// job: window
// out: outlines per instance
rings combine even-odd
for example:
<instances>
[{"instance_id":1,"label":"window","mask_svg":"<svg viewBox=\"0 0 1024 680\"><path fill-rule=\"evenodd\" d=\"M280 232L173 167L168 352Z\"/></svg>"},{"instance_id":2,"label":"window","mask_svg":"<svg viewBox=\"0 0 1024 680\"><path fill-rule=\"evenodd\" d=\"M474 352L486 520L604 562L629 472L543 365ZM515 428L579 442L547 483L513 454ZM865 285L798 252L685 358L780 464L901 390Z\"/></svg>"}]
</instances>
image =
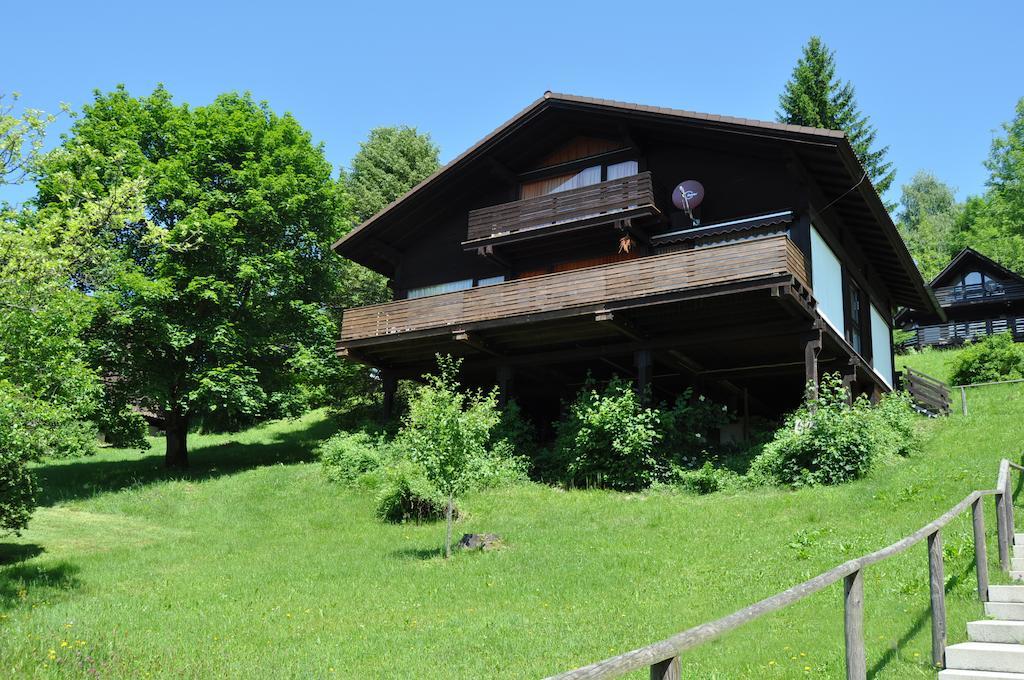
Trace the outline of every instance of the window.
<instances>
[{"instance_id":1,"label":"window","mask_svg":"<svg viewBox=\"0 0 1024 680\"><path fill-rule=\"evenodd\" d=\"M826 321L843 336L845 336L844 299L842 268L839 260L823 239L817 229L811 226L812 283L813 294L818 304L818 310Z\"/></svg>"},{"instance_id":2,"label":"window","mask_svg":"<svg viewBox=\"0 0 1024 680\"><path fill-rule=\"evenodd\" d=\"M462 280L409 289L406 295L407 299L411 299L451 292L467 289L473 287L473 279Z\"/></svg>"},{"instance_id":3,"label":"window","mask_svg":"<svg viewBox=\"0 0 1024 680\"><path fill-rule=\"evenodd\" d=\"M848 291L849 315L847 333L847 339L855 351L859 354L864 355L863 338L864 311L863 306L863 294L861 290L856 284L850 281Z\"/></svg>"},{"instance_id":4,"label":"window","mask_svg":"<svg viewBox=\"0 0 1024 680\"><path fill-rule=\"evenodd\" d=\"M983 281L983 277L980 272L974 271L976 272L971 272L965 275L963 279L963 284L966 286L982 285Z\"/></svg>"},{"instance_id":5,"label":"window","mask_svg":"<svg viewBox=\"0 0 1024 680\"><path fill-rule=\"evenodd\" d=\"M497 276L479 279L477 282L477 286L486 286L504 282L506 276L500 275Z\"/></svg>"},{"instance_id":6,"label":"window","mask_svg":"<svg viewBox=\"0 0 1024 680\"><path fill-rule=\"evenodd\" d=\"M635 160L630 160L604 165L594 165L575 172L523 183L521 191L521 199L528 199L592 185L602 181L618 179L635 175L639 173L639 163Z\"/></svg>"}]
</instances>

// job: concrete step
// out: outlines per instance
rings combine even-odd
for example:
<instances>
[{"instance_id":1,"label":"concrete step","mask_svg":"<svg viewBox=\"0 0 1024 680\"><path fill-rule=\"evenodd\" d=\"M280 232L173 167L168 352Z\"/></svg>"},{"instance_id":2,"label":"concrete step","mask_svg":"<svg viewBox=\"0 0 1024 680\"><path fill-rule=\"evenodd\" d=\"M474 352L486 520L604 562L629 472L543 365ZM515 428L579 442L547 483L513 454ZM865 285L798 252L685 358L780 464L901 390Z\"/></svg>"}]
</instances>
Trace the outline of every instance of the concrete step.
<instances>
[{"instance_id":1,"label":"concrete step","mask_svg":"<svg viewBox=\"0 0 1024 680\"><path fill-rule=\"evenodd\" d=\"M1012 556L1018 558L1024 557L1024 544L1018 543L1012 546Z\"/></svg>"},{"instance_id":2,"label":"concrete step","mask_svg":"<svg viewBox=\"0 0 1024 680\"><path fill-rule=\"evenodd\" d=\"M1012 557L1010 561L1011 562L1010 569L1017 571L1024 571L1024 557ZM1015 548L1016 551L1016 545Z\"/></svg>"},{"instance_id":3,"label":"concrete step","mask_svg":"<svg viewBox=\"0 0 1024 680\"><path fill-rule=\"evenodd\" d=\"M950 669L960 669L964 670L1020 673L1024 673L1024 645L981 642L967 642L946 647L946 667Z\"/></svg>"},{"instance_id":4,"label":"concrete step","mask_svg":"<svg viewBox=\"0 0 1024 680\"><path fill-rule=\"evenodd\" d=\"M994 602L1001 602L1024 603L1024 586L991 585L989 588L988 600Z\"/></svg>"},{"instance_id":5,"label":"concrete step","mask_svg":"<svg viewBox=\"0 0 1024 680\"><path fill-rule=\"evenodd\" d=\"M1015 533L1014 535L1014 539L1013 543L1016 544L1024 544L1024 533Z\"/></svg>"},{"instance_id":6,"label":"concrete step","mask_svg":"<svg viewBox=\"0 0 1024 680\"><path fill-rule=\"evenodd\" d=\"M981 620L967 623L969 641L978 642L983 642L1013 644L1024 644L1024 621Z\"/></svg>"},{"instance_id":7,"label":"concrete step","mask_svg":"<svg viewBox=\"0 0 1024 680\"><path fill-rule=\"evenodd\" d=\"M1024 571L1011 570L1008 572L1011 579L1012 580L1020 581L1024 581Z\"/></svg>"},{"instance_id":8,"label":"concrete step","mask_svg":"<svg viewBox=\"0 0 1024 680\"><path fill-rule=\"evenodd\" d=\"M979 671L958 669L947 669L939 672L938 677L942 680L1024 680L1024 673L1002 672Z\"/></svg>"},{"instance_id":9,"label":"concrete step","mask_svg":"<svg viewBox=\"0 0 1024 680\"><path fill-rule=\"evenodd\" d=\"M1012 621L1024 621L1024 604L1020 603L992 602L986 602L984 606L986 616L997 619Z\"/></svg>"}]
</instances>

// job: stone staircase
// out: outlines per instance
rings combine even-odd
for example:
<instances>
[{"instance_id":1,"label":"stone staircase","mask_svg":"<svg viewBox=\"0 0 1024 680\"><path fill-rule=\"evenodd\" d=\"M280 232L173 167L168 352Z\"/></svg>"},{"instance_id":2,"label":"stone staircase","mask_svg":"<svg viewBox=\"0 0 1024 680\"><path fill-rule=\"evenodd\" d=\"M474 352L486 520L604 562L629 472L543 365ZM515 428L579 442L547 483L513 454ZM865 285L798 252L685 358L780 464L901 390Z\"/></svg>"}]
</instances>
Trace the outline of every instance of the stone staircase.
<instances>
[{"instance_id":1,"label":"stone staircase","mask_svg":"<svg viewBox=\"0 0 1024 680\"><path fill-rule=\"evenodd\" d=\"M989 587L989 601L985 603L985 613L990 619L968 623L968 642L947 646L945 652L946 668L939 673L939 678L945 680L1024 680L1024 585L993 585ZM1010 576L1016 580L1024 580L1024 534L1015 534L1012 550Z\"/></svg>"}]
</instances>

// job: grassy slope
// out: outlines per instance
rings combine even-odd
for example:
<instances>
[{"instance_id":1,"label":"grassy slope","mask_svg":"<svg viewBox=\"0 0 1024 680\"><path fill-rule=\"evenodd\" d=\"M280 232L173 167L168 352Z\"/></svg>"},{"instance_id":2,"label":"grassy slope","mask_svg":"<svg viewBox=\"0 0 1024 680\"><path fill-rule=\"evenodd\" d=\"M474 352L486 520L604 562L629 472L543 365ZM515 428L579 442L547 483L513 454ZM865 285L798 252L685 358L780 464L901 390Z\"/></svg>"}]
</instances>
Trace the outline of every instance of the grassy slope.
<instances>
[{"instance_id":1,"label":"grassy slope","mask_svg":"<svg viewBox=\"0 0 1024 680\"><path fill-rule=\"evenodd\" d=\"M449 564L435 557L443 526L386 526L373 519L371 497L326 485L315 464L298 463L331 426L318 415L229 437L196 437L192 478L168 480L159 469L159 448L146 455L111 450L89 460L50 464L40 469L49 494L25 536L0 550L0 672L17 677L80 676L83 662L103 676L162 677L537 677L627 650L744 606L858 554L883 546L924 524L973 489L993 485L998 459L1019 445L1007 414L1024 415L1024 390L1014 386L977 391L970 416L929 422L927 453L841 488L696 497L557 490L536 485L467 497L459 531L498 531L511 546L496 553L459 555ZM684 675L695 678L842 676L841 584L685 656ZM865 577L869 666L878 678L930 677L926 550L922 544L905 556L870 569ZM974 595L969 522L961 520L946 532L950 640L963 640L966 621L981 614Z\"/></svg>"}]
</instances>

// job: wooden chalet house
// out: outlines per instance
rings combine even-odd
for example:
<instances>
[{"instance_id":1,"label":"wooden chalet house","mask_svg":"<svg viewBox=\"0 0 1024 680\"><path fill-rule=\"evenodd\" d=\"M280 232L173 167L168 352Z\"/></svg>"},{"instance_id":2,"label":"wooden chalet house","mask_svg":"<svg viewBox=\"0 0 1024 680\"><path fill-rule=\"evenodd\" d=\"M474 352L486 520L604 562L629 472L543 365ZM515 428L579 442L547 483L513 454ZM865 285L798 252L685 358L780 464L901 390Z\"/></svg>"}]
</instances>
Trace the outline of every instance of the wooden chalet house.
<instances>
[{"instance_id":1,"label":"wooden chalet house","mask_svg":"<svg viewBox=\"0 0 1024 680\"><path fill-rule=\"evenodd\" d=\"M898 326L915 334L903 344L908 347L949 346L987 335L1010 331L1017 340L1024 338L1024 278L971 248L965 248L929 283L944 313L944 318L926 310L902 310L895 320Z\"/></svg>"},{"instance_id":2,"label":"wooden chalet house","mask_svg":"<svg viewBox=\"0 0 1024 680\"><path fill-rule=\"evenodd\" d=\"M387 397L397 378L413 378L433 369L435 352L464 357L464 378L477 384L497 385L530 412L552 414L591 374L598 379L617 374L649 386L656 400L669 399L690 385L739 409L775 414L798 403L807 382L825 371L840 371L855 392L877 394L893 386L892 312L897 306L941 314L844 134L839 132L549 93L333 245L336 252L387 276L394 302L344 310L338 353L381 369ZM703 185L703 203L689 211L675 207L672 191L686 179Z\"/></svg>"}]
</instances>

